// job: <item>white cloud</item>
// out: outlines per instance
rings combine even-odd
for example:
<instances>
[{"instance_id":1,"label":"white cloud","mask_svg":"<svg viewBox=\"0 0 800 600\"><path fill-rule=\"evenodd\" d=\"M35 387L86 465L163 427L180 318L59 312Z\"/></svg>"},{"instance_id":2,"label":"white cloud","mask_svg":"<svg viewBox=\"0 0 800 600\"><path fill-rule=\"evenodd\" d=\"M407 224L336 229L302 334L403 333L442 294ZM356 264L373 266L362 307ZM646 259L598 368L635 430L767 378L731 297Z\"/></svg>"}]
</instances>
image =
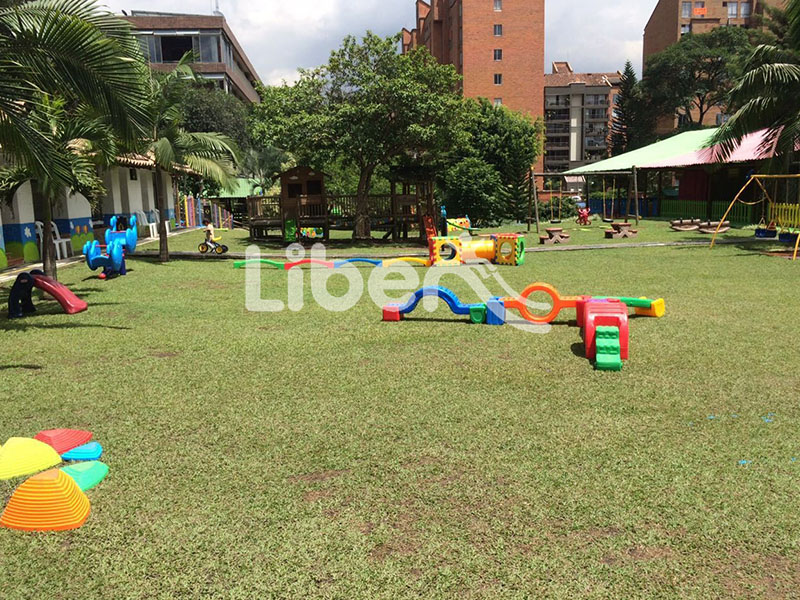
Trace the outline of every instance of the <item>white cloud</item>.
<instances>
[{"instance_id":1,"label":"white cloud","mask_svg":"<svg viewBox=\"0 0 800 600\"><path fill-rule=\"evenodd\" d=\"M220 6L237 38L264 81L270 83L296 79L298 67L313 67L323 63L347 34L360 35L369 29L383 35L390 35L414 24L415 0L252 0L220 0ZM657 0L610 0L600 3L595 0L547 0L547 34L546 65L555 60L569 60L577 71L613 71L622 68L626 59L631 59L640 70L643 29ZM105 4L115 12L126 10L158 10L169 12L211 14L214 0L106 0Z\"/></svg>"}]
</instances>

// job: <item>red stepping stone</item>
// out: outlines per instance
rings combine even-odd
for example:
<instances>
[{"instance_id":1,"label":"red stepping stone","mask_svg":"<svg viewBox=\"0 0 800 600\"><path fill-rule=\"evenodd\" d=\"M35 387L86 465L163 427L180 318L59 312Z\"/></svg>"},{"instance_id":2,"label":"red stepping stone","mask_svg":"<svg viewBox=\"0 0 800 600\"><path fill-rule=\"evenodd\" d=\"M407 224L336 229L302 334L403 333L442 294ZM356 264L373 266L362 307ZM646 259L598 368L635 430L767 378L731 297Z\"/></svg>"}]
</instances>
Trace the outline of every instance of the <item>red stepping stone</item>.
<instances>
[{"instance_id":1,"label":"red stepping stone","mask_svg":"<svg viewBox=\"0 0 800 600\"><path fill-rule=\"evenodd\" d=\"M88 431L68 429L54 429L39 432L35 437L35 439L50 445L54 448L59 455L63 454L73 449L88 443L92 437L92 433Z\"/></svg>"}]
</instances>

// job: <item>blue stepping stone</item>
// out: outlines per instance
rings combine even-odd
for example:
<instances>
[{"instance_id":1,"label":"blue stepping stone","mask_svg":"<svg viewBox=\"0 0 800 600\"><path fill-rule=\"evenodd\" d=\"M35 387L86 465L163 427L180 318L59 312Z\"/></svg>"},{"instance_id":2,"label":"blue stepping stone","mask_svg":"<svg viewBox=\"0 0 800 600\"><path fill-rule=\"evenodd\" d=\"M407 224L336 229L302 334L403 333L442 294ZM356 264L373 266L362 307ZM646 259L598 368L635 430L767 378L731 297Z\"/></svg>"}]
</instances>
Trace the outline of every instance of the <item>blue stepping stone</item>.
<instances>
[{"instance_id":1,"label":"blue stepping stone","mask_svg":"<svg viewBox=\"0 0 800 600\"><path fill-rule=\"evenodd\" d=\"M99 442L90 442L90 443L77 447L62 455L62 459L66 461L97 461L102 455L103 449Z\"/></svg>"}]
</instances>

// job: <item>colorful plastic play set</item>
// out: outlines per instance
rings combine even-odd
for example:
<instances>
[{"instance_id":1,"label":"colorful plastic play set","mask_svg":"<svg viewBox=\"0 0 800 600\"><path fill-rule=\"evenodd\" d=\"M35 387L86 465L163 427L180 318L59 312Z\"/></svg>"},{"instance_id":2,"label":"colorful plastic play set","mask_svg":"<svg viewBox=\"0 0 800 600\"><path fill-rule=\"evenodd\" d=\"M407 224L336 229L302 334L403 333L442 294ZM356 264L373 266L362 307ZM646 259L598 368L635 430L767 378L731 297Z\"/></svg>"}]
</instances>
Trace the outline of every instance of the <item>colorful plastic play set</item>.
<instances>
[{"instance_id":1,"label":"colorful plastic play set","mask_svg":"<svg viewBox=\"0 0 800 600\"><path fill-rule=\"evenodd\" d=\"M39 270L19 274L11 290L8 301L8 318L13 320L37 312L32 300L32 292L33 288L39 289L50 295L59 302L65 313L71 315L86 311L88 307L87 303L79 298L65 286L57 281L47 276Z\"/></svg>"},{"instance_id":2,"label":"colorful plastic play set","mask_svg":"<svg viewBox=\"0 0 800 600\"><path fill-rule=\"evenodd\" d=\"M425 267L438 266L457 266L476 260L485 260L498 265L520 266L524 264L526 248L524 235L502 233L481 235L473 238L437 235L437 230L432 217L426 216L425 221L428 243L429 258L415 257L401 257L383 260L360 257L335 261L326 261L314 259L307 259L291 262L263 259L236 261L233 266L238 269L244 268L249 264L265 264L279 269L288 270L304 265L314 265L331 269L341 268L349 264L367 264L377 267L388 267L400 263L406 263ZM452 226L465 231L475 231L471 226L468 218L447 221L448 227Z\"/></svg>"},{"instance_id":3,"label":"colorful plastic play set","mask_svg":"<svg viewBox=\"0 0 800 600\"><path fill-rule=\"evenodd\" d=\"M84 524L90 514L90 502L85 492L95 487L104 480L109 471L108 466L99 461L104 450L98 442L91 442L92 432L69 429L53 429L39 432L34 438L12 438L0 447L0 480L7 480L28 475L33 475L16 488L0 518L0 526L23 531L59 531L77 529ZM71 463L60 469L53 469L63 461Z\"/></svg>"},{"instance_id":4,"label":"colorful plastic play set","mask_svg":"<svg viewBox=\"0 0 800 600\"><path fill-rule=\"evenodd\" d=\"M105 231L106 246L102 246L96 241L86 243L83 249L87 264L92 271L102 267L104 271L99 275L99 279L106 279L116 275L123 276L127 274L126 261L126 253L131 253L135 251L138 242L137 221L135 216L131 216L127 230L121 226L122 220L115 216L110 219L110 228ZM107 253L102 253L104 248Z\"/></svg>"},{"instance_id":5,"label":"colorful plastic play set","mask_svg":"<svg viewBox=\"0 0 800 600\"><path fill-rule=\"evenodd\" d=\"M621 371L624 361L629 359L629 325L628 308L634 308L637 316L661 318L665 313L665 304L663 299L652 300L644 298L577 296L562 297L552 285L544 283L534 283L526 288L518 298L494 297L483 303L463 304L451 290L438 286L422 288L413 293L410 299L404 304L390 304L383 307L383 320L391 322L401 321L404 316L414 311L422 299L427 296L438 297L446 303L454 314L469 316L472 323L498 326L507 323L507 310L517 310L524 319L533 323L544 324L553 323L564 309L575 309L577 314L577 324L582 330L586 358L593 361L598 370L611 371ZM539 315L532 313L529 307L529 300L534 293L544 293L552 299L552 308L547 314Z\"/></svg>"}]
</instances>

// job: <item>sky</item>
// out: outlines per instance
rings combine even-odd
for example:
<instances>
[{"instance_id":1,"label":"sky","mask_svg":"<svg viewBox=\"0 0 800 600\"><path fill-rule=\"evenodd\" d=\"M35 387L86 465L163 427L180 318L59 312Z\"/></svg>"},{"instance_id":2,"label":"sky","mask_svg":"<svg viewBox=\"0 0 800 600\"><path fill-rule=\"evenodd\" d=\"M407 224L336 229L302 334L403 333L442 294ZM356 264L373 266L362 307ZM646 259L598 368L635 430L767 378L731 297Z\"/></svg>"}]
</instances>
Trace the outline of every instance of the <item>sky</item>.
<instances>
[{"instance_id":1,"label":"sky","mask_svg":"<svg viewBox=\"0 0 800 600\"><path fill-rule=\"evenodd\" d=\"M347 34L361 35L368 29L382 35L397 33L403 27L412 28L415 20L415 1L410 0L220 0L220 9L225 15L231 28L264 82L270 84L296 80L297 67L314 67L326 62L331 50L336 48ZM643 29L658 0L607 0L601 3L596 0L546 0L546 27L547 31L545 65L549 73L552 60L569 60L576 72L603 72L621 70L629 58L641 73ZM210 14L213 8L213 0L100 0L113 12L140 10Z\"/></svg>"}]
</instances>

